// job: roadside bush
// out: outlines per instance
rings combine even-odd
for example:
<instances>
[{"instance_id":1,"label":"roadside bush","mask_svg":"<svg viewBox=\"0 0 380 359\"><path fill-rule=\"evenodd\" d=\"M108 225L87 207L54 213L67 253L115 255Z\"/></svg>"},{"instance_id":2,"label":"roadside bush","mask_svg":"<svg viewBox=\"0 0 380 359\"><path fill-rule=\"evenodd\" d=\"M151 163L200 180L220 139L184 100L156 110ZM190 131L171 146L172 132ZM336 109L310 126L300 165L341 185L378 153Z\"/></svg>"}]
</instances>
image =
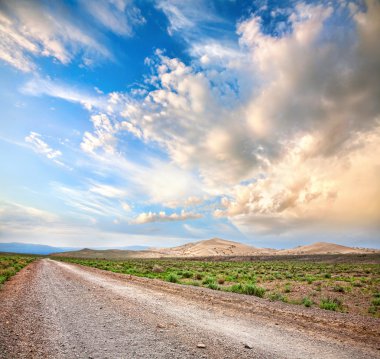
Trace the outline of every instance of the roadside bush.
<instances>
[{"instance_id":1,"label":"roadside bush","mask_svg":"<svg viewBox=\"0 0 380 359\"><path fill-rule=\"evenodd\" d=\"M304 297L302 301L302 304L306 307L311 307L313 303L313 302L310 298L306 297Z\"/></svg>"},{"instance_id":2,"label":"roadside bush","mask_svg":"<svg viewBox=\"0 0 380 359\"><path fill-rule=\"evenodd\" d=\"M193 273L189 271L186 271L182 273L182 277L185 278L191 278L193 275Z\"/></svg>"},{"instance_id":3,"label":"roadside bush","mask_svg":"<svg viewBox=\"0 0 380 359\"><path fill-rule=\"evenodd\" d=\"M173 273L171 273L166 277L166 281L173 283L178 283L179 281L179 279L177 275Z\"/></svg>"},{"instance_id":4,"label":"roadside bush","mask_svg":"<svg viewBox=\"0 0 380 359\"><path fill-rule=\"evenodd\" d=\"M203 278L203 275L200 273L195 273L193 277L195 278L193 279L200 280Z\"/></svg>"},{"instance_id":5,"label":"roadside bush","mask_svg":"<svg viewBox=\"0 0 380 359\"><path fill-rule=\"evenodd\" d=\"M248 284L243 287L243 292L244 294L253 295L262 298L264 295L266 290L265 289L265 288L260 287L253 284Z\"/></svg>"},{"instance_id":6,"label":"roadside bush","mask_svg":"<svg viewBox=\"0 0 380 359\"><path fill-rule=\"evenodd\" d=\"M152 269L152 272L157 273L162 273L164 270L162 267L156 264L155 264Z\"/></svg>"},{"instance_id":7,"label":"roadside bush","mask_svg":"<svg viewBox=\"0 0 380 359\"><path fill-rule=\"evenodd\" d=\"M209 277L205 278L202 282L202 284L207 285L213 283L215 283L215 279L211 277Z\"/></svg>"},{"instance_id":8,"label":"roadside bush","mask_svg":"<svg viewBox=\"0 0 380 359\"><path fill-rule=\"evenodd\" d=\"M269 300L272 301L280 301L285 302L287 301L286 297L279 293L272 293L271 295L270 293Z\"/></svg>"},{"instance_id":9,"label":"roadside bush","mask_svg":"<svg viewBox=\"0 0 380 359\"><path fill-rule=\"evenodd\" d=\"M333 287L333 291L338 292L344 293L345 292L345 288L343 286L337 285L339 286L335 286Z\"/></svg>"},{"instance_id":10,"label":"roadside bush","mask_svg":"<svg viewBox=\"0 0 380 359\"><path fill-rule=\"evenodd\" d=\"M225 279L223 278L218 278L217 282L219 282L217 283L221 285L225 283Z\"/></svg>"},{"instance_id":11,"label":"roadside bush","mask_svg":"<svg viewBox=\"0 0 380 359\"><path fill-rule=\"evenodd\" d=\"M342 305L342 303L339 299L335 298L322 298L320 304L320 308L323 309L327 310L336 311L340 309Z\"/></svg>"},{"instance_id":12,"label":"roadside bush","mask_svg":"<svg viewBox=\"0 0 380 359\"><path fill-rule=\"evenodd\" d=\"M219 290L220 289L218 285L214 282L212 282L208 284L207 287L207 288L215 290Z\"/></svg>"}]
</instances>

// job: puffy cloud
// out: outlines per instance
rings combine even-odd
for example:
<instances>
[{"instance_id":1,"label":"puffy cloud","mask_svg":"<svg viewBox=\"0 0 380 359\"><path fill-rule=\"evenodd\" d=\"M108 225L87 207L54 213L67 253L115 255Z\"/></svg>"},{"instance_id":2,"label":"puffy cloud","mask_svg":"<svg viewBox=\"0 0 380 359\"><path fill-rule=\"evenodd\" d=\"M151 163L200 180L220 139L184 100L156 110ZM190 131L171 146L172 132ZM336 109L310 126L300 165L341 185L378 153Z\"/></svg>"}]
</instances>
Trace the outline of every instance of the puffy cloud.
<instances>
[{"instance_id":1,"label":"puffy cloud","mask_svg":"<svg viewBox=\"0 0 380 359\"><path fill-rule=\"evenodd\" d=\"M310 138L301 138L288 149L287 156L269 170L266 176L246 185L240 185L235 187L231 196L226 196L222 198L219 209L214 212L216 217L227 216L237 225L249 231L276 232L284 232L297 229L302 229L306 226L316 225L320 227L377 227L380 222L380 184L378 180L380 172L380 162L376 150L380 145L380 127L377 127L372 133L358 134L354 140L355 148L336 156L327 158L322 156L315 157L309 157L308 152L312 149L314 140Z\"/></svg>"},{"instance_id":2,"label":"puffy cloud","mask_svg":"<svg viewBox=\"0 0 380 359\"><path fill-rule=\"evenodd\" d=\"M36 153L41 154L45 156L49 159L56 163L56 164L63 165L63 164L58 158L62 156L62 152L61 151L52 149L46 142L44 142L41 135L35 132L30 132L30 134L29 135L25 137L25 141L31 145L33 149Z\"/></svg>"},{"instance_id":3,"label":"puffy cloud","mask_svg":"<svg viewBox=\"0 0 380 359\"><path fill-rule=\"evenodd\" d=\"M89 58L93 55L98 54L108 57L110 56L108 50L96 41L93 36L85 32L74 19L61 14L68 14L66 11L59 11L53 15L46 7L35 1L13 1L11 2L2 2L0 9L0 59L6 62L24 72L30 72L36 68L32 56L38 56L51 57L64 64L69 64L78 53L83 53L85 58ZM58 12L60 15L59 21L56 18Z\"/></svg>"},{"instance_id":4,"label":"puffy cloud","mask_svg":"<svg viewBox=\"0 0 380 359\"><path fill-rule=\"evenodd\" d=\"M223 206L215 214L230 216L237 223L250 222L260 218L267 228L285 228L295 223L316 221L340 223L345 218L355 219L351 222L363 226L367 222L378 223L379 208L372 204L378 192L376 176L370 169L379 166L376 157L369 155L379 144L377 135L380 110L379 96L380 56L375 40L380 34L379 24L380 6L376 1L369 1L367 11L340 3L334 6L298 4L288 18L289 30L275 36L264 32L260 17L254 16L238 24L237 31L240 36L240 55L232 67L230 52L214 45L214 56L226 58L214 67L208 64L204 69L187 65L177 59L170 59L159 52L152 64L157 70L150 83L155 87L145 98L134 103L134 111L127 114L126 119L139 129L145 141L157 143L165 149L174 163L187 170L197 171L203 182L203 189L212 194L225 194ZM230 81L235 77L235 101L226 103L223 95L225 88L214 79L220 74ZM347 205L353 197L347 189L356 181L366 183L364 188L355 188L355 203L362 203L349 211ZM199 49L192 54L204 57ZM202 64L202 59L197 58L195 64ZM340 27L333 25L340 22L345 24ZM368 168L368 175L361 171Z\"/></svg>"},{"instance_id":5,"label":"puffy cloud","mask_svg":"<svg viewBox=\"0 0 380 359\"><path fill-rule=\"evenodd\" d=\"M202 214L191 213L183 210L178 214L176 213L168 214L167 215L165 211L157 212L159 213L154 212L142 213L140 214L134 219L133 223L139 224L143 224L153 222L163 222L182 221L192 219L197 219L202 218Z\"/></svg>"},{"instance_id":6,"label":"puffy cloud","mask_svg":"<svg viewBox=\"0 0 380 359\"><path fill-rule=\"evenodd\" d=\"M94 126L95 131L92 133L86 131L84 134L82 143L81 144L81 148L86 152L90 153L94 152L98 148L102 148L105 152L110 154L114 153L115 149L116 139L114 135L116 134L117 130L111 122L108 116L104 114L99 114L97 115L92 115L91 120Z\"/></svg>"}]
</instances>

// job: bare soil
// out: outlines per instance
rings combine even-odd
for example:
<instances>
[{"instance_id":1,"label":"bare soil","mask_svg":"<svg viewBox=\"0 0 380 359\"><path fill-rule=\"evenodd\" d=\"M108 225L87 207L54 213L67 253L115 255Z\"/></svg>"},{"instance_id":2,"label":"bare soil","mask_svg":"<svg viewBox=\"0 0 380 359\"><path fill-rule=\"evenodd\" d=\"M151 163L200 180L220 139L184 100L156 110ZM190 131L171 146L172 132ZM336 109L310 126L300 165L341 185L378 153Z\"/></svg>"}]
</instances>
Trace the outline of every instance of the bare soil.
<instances>
[{"instance_id":1,"label":"bare soil","mask_svg":"<svg viewBox=\"0 0 380 359\"><path fill-rule=\"evenodd\" d=\"M380 358L380 320L378 319L288 305L280 302L272 302L249 296L215 291L204 288L185 286L154 280L112 273L82 266L43 259L35 262L22 270L4 285L0 293L0 358L318 358Z\"/></svg>"}]
</instances>

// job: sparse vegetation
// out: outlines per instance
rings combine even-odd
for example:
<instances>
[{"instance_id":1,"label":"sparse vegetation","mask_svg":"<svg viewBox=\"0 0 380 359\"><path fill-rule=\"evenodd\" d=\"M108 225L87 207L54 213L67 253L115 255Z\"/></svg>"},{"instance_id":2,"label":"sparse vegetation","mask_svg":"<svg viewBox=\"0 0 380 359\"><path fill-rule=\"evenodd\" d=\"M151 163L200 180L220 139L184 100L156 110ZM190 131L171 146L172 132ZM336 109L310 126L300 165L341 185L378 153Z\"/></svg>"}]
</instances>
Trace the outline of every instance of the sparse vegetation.
<instances>
[{"instance_id":1,"label":"sparse vegetation","mask_svg":"<svg viewBox=\"0 0 380 359\"><path fill-rule=\"evenodd\" d=\"M10 255L2 254L0 257L0 285L1 285L20 270L37 258L35 256L17 255Z\"/></svg>"},{"instance_id":2,"label":"sparse vegetation","mask_svg":"<svg viewBox=\"0 0 380 359\"><path fill-rule=\"evenodd\" d=\"M322 298L320 304L320 308L323 309L330 310L334 311L341 310L342 306L342 302L339 299L335 298Z\"/></svg>"},{"instance_id":3,"label":"sparse vegetation","mask_svg":"<svg viewBox=\"0 0 380 359\"><path fill-rule=\"evenodd\" d=\"M273 301L281 301L307 307L317 307L328 310L347 312L380 317L380 268L379 264L361 263L338 263L306 262L294 260L221 261L193 260L157 259L133 259L120 261L68 258L59 259L115 272L150 278L155 278L174 283L201 286L212 289L256 296Z\"/></svg>"}]
</instances>

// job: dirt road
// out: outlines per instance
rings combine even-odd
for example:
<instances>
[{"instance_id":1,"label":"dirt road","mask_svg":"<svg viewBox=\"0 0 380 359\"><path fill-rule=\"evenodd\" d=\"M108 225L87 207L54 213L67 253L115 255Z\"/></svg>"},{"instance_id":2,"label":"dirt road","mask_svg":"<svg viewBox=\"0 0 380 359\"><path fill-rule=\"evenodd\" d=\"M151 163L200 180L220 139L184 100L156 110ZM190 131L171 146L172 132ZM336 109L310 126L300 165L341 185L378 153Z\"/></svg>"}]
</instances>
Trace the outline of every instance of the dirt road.
<instances>
[{"instance_id":1,"label":"dirt road","mask_svg":"<svg viewBox=\"0 0 380 359\"><path fill-rule=\"evenodd\" d=\"M233 358L380 358L380 320L327 312L265 301L257 298L193 287L188 287L141 278L136 278L65 263L44 259L33 263L15 276L0 291L0 358Z\"/></svg>"}]
</instances>

